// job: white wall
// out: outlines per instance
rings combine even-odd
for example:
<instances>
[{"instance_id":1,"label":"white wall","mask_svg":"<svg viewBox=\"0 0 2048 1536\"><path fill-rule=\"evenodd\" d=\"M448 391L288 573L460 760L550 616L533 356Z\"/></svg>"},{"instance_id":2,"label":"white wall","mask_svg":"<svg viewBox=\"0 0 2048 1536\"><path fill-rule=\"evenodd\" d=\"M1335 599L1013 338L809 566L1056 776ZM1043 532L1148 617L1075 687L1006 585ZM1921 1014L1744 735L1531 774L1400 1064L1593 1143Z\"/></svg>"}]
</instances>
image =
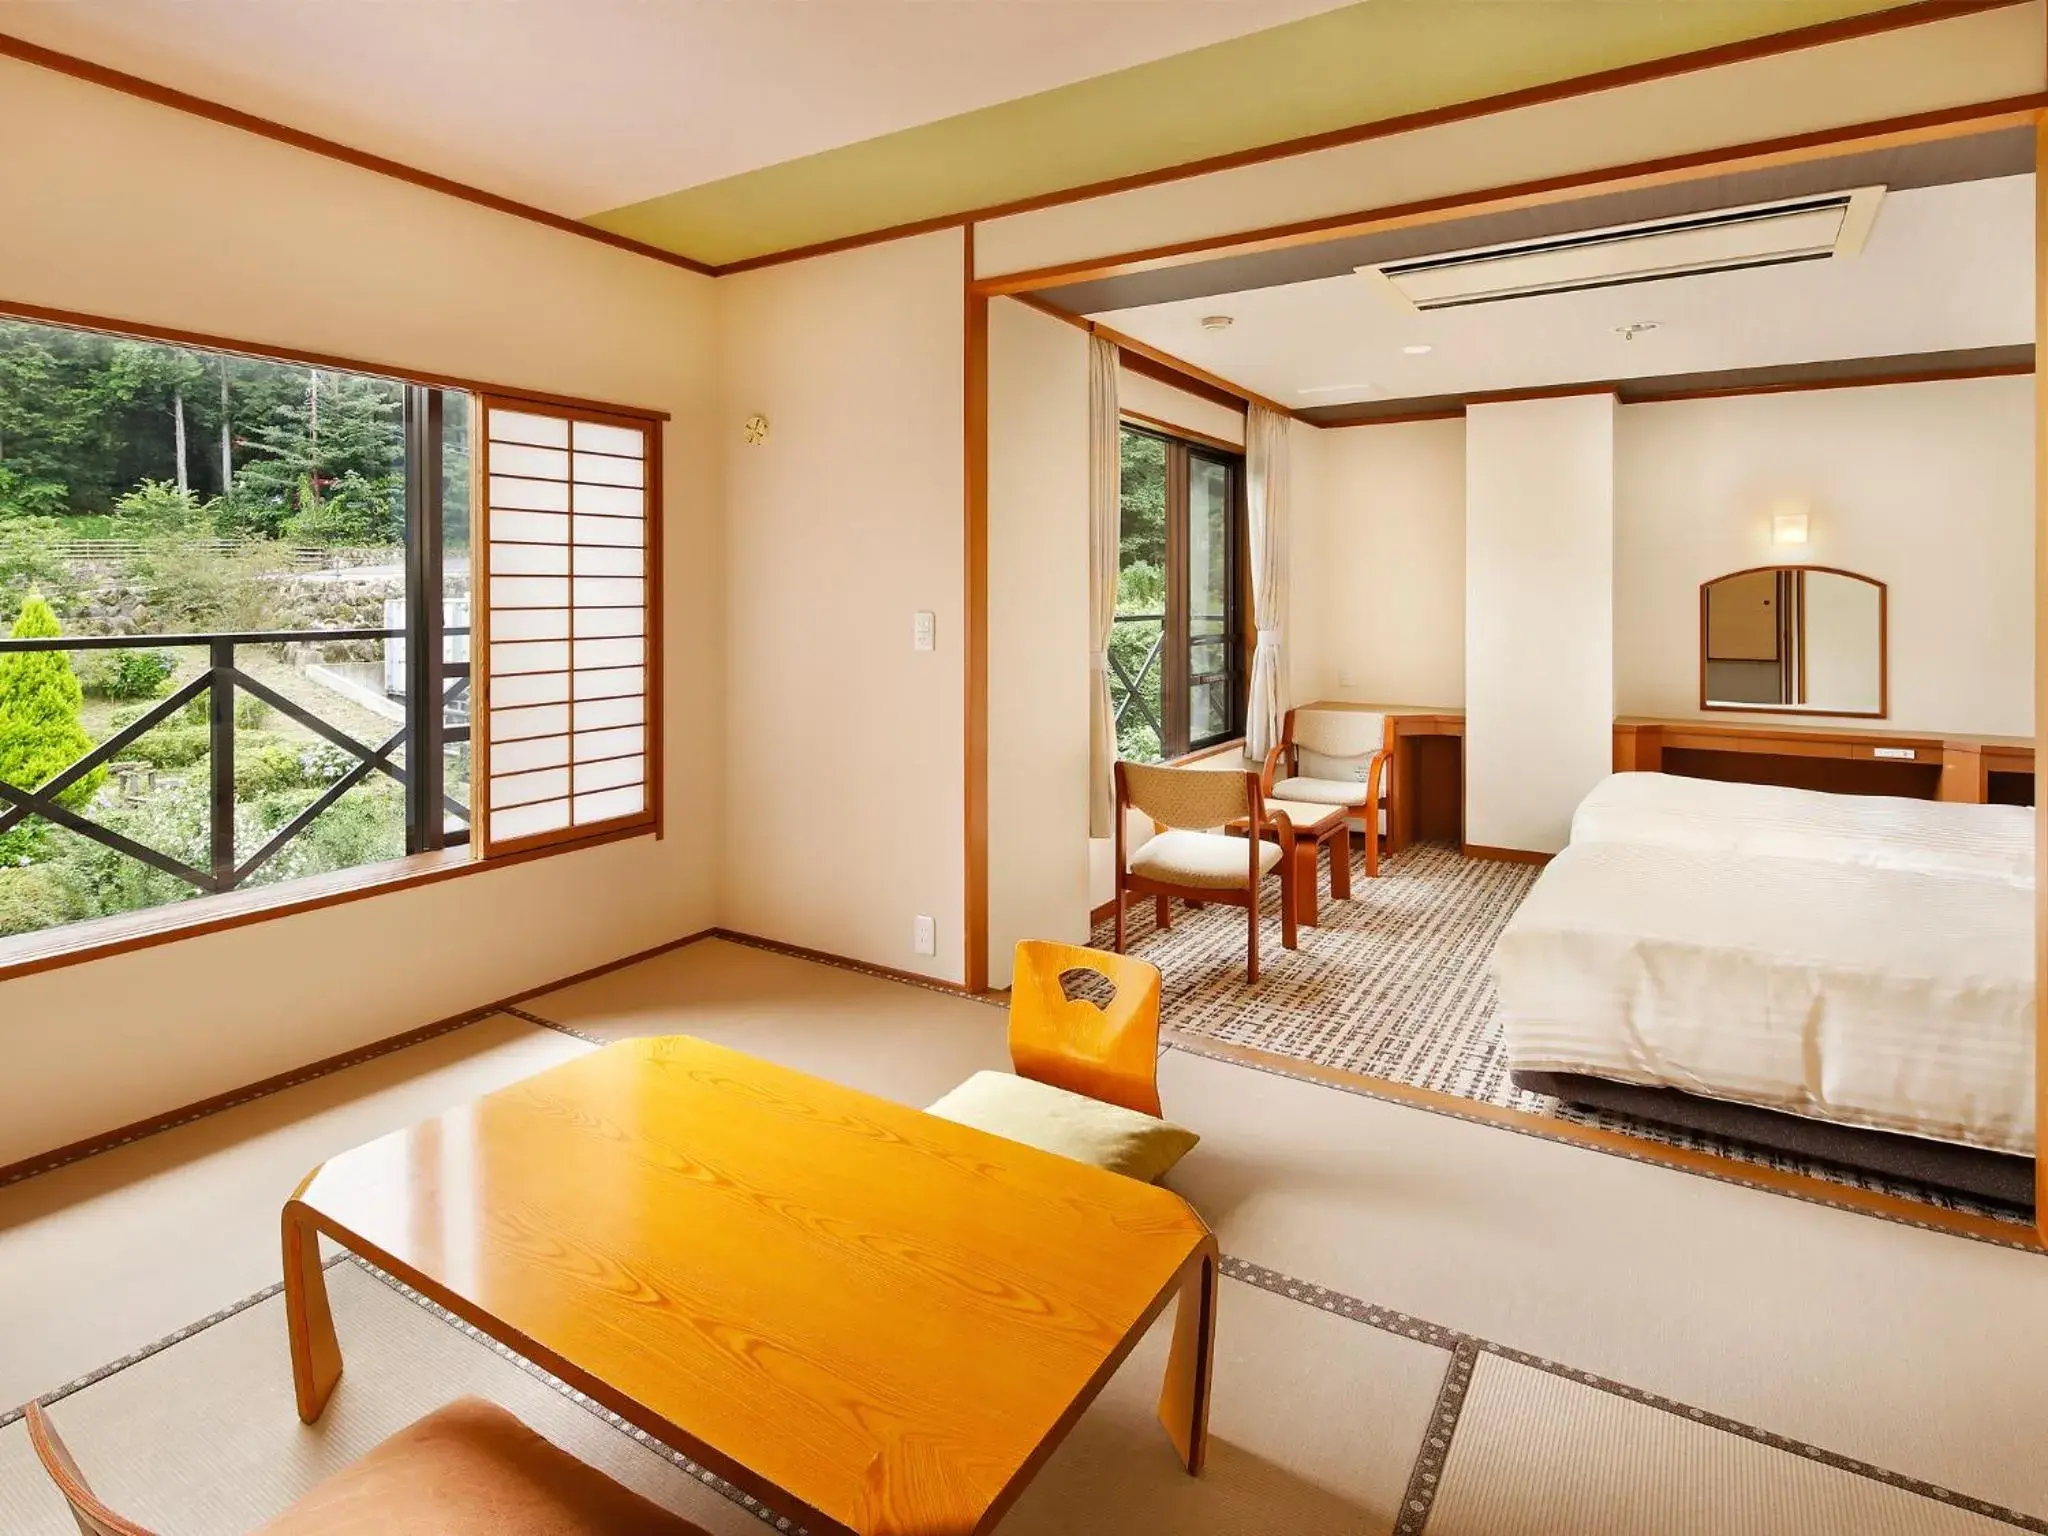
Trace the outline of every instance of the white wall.
<instances>
[{"instance_id":1,"label":"white wall","mask_svg":"<svg viewBox=\"0 0 2048 1536\"><path fill-rule=\"evenodd\" d=\"M2027 735L2032 733L2034 421L2032 377L2014 377L1765 395L1623 407L1620 413L1616 478L1616 695L1621 713L1694 718L1698 710L1698 586L1735 569L1782 562L1840 566L1888 583L1891 728L1936 732ZM1770 542L1770 507L1786 497L1810 503L1810 543L1802 550L1774 551Z\"/></svg>"},{"instance_id":2,"label":"white wall","mask_svg":"<svg viewBox=\"0 0 2048 1536\"><path fill-rule=\"evenodd\" d=\"M1292 698L1455 707L1465 699L1465 423L1462 419L1297 432L1296 516L1293 549Z\"/></svg>"},{"instance_id":3,"label":"white wall","mask_svg":"<svg viewBox=\"0 0 2048 1536\"><path fill-rule=\"evenodd\" d=\"M1779 561L1844 566L1889 584L1891 728L1978 734L2032 733L2033 380L2025 376L1621 406L1616 421L1614 588L1616 713L1698 718L1698 587L1730 571ZM1464 510L1462 421L1324 430L1312 435L1298 487L1293 654L1296 698L1455 704L1463 699ZM1770 509L1786 498L1810 504L1810 544L1803 550L1772 550Z\"/></svg>"},{"instance_id":4,"label":"white wall","mask_svg":"<svg viewBox=\"0 0 2048 1536\"><path fill-rule=\"evenodd\" d=\"M944 979L964 980L963 237L951 230L719 280L722 403L719 418L726 512L723 921L741 931ZM914 611L936 614L936 650L912 650ZM935 918L938 954L913 954L913 919ZM771 435L760 447L744 444L739 425L755 412L768 417Z\"/></svg>"},{"instance_id":5,"label":"white wall","mask_svg":"<svg viewBox=\"0 0 2048 1536\"><path fill-rule=\"evenodd\" d=\"M1089 928L1088 767L1089 763L1088 436L1087 335L1079 329L1008 299L991 303L989 331L989 980L998 989L1010 983L1014 944L1025 937L1085 943Z\"/></svg>"},{"instance_id":6,"label":"white wall","mask_svg":"<svg viewBox=\"0 0 2048 1536\"><path fill-rule=\"evenodd\" d=\"M705 458L713 285L708 279L12 61L0 60L0 140L36 151L0 156L0 293L9 300L674 412L665 434L667 835L534 862L0 984L0 1164L368 1043L714 922L719 759L691 745L720 712L719 535Z\"/></svg>"},{"instance_id":7,"label":"white wall","mask_svg":"<svg viewBox=\"0 0 2048 1536\"><path fill-rule=\"evenodd\" d=\"M1568 841L1570 817L1583 795L1612 769L1613 682L1614 397L1603 395L1481 405L1467 412L1465 837L1468 844L1552 853Z\"/></svg>"},{"instance_id":8,"label":"white wall","mask_svg":"<svg viewBox=\"0 0 2048 1536\"><path fill-rule=\"evenodd\" d=\"M1157 379L1122 368L1118 375L1118 403L1120 411L1134 412L1167 423L1186 431L1215 438L1241 448L1245 442L1246 414L1163 383Z\"/></svg>"}]
</instances>

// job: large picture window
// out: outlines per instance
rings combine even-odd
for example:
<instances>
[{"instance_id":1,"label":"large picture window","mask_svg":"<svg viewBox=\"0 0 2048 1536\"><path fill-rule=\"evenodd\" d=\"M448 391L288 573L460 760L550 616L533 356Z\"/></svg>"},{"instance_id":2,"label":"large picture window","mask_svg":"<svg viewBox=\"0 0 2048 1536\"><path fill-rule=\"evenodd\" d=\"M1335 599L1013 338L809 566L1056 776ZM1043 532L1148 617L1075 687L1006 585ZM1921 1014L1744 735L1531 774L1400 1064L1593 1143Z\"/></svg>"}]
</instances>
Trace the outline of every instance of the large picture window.
<instances>
[{"instance_id":1,"label":"large picture window","mask_svg":"<svg viewBox=\"0 0 2048 1536\"><path fill-rule=\"evenodd\" d=\"M644 592L658 434L649 419L583 414L385 377L60 326L0 320L0 938L469 846L477 857L533 845L528 824L559 841L651 822L648 610ZM578 649L559 681L520 664L497 700L542 693L564 718L561 739L512 748L574 779L558 820L525 792L538 781L502 773L487 758L493 639L514 639L522 627ZM504 590L533 599L545 585L550 602L499 615ZM585 515L616 502L617 522L570 521L570 497ZM495 542L471 563L480 503Z\"/></svg>"},{"instance_id":2,"label":"large picture window","mask_svg":"<svg viewBox=\"0 0 2048 1536\"><path fill-rule=\"evenodd\" d=\"M1242 457L1221 449L1126 425L1121 436L1121 539L1118 602L1110 653L1111 688L1122 757L1157 762L1233 739L1243 733L1245 684L1241 627Z\"/></svg>"}]
</instances>

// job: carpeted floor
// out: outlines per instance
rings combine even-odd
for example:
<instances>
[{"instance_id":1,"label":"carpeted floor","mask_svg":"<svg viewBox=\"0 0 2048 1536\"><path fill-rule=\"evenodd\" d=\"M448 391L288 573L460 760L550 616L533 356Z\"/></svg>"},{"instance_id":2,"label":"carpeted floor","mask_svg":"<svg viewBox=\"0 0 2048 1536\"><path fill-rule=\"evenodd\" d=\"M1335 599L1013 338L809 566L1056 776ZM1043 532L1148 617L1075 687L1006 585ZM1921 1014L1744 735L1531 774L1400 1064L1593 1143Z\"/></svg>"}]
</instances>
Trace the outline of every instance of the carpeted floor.
<instances>
[{"instance_id":1,"label":"carpeted floor","mask_svg":"<svg viewBox=\"0 0 2048 1536\"><path fill-rule=\"evenodd\" d=\"M1354 854L1353 899L1339 902L1330 896L1326 860L1319 863L1321 923L1301 928L1296 952L1281 948L1278 881L1269 880L1261 936L1262 978L1255 988L1244 981L1245 918L1240 908L1174 909L1170 929L1156 929L1151 901L1133 907L1127 919L1129 949L1161 967L1164 1019L1180 1035L1219 1040L1338 1069L1627 1134L2003 1220L2023 1222L2027 1214L1907 1182L1568 1104L1514 1087L1494 1015L1496 997L1487 965L1499 934L1541 871L1532 865L1466 858L1449 845L1417 844L1383 861L1378 879L1365 879L1361 857ZM1091 937L1097 947L1111 946L1113 927L1105 921Z\"/></svg>"}]
</instances>

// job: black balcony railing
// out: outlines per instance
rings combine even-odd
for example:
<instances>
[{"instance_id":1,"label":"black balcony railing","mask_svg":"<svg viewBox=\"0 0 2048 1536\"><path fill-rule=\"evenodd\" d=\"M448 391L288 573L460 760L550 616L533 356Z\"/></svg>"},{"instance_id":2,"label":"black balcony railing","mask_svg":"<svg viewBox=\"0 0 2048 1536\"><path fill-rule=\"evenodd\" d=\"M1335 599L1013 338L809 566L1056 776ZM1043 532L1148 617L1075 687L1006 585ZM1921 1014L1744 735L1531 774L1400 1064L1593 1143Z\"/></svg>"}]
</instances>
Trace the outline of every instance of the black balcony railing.
<instances>
[{"instance_id":1,"label":"black balcony railing","mask_svg":"<svg viewBox=\"0 0 2048 1536\"><path fill-rule=\"evenodd\" d=\"M1122 698L1113 698L1115 725L1122 728L1127 714L1135 709L1139 720L1164 740L1164 722L1145 694L1145 684L1159 663L1165 639L1165 613L1120 613L1114 616L1113 625L1155 623L1161 627L1135 671L1131 671L1113 646L1107 656L1113 679L1121 685Z\"/></svg>"},{"instance_id":2,"label":"black balcony railing","mask_svg":"<svg viewBox=\"0 0 2048 1536\"><path fill-rule=\"evenodd\" d=\"M406 639L407 630L363 628L169 635L0 638L0 655L30 652L202 648L210 655L206 670L34 789L0 781L0 835L32 816L43 818L207 893L230 892L250 880L344 794L378 772L407 788L407 847L415 852L447 846L450 820L465 825L470 810L445 792L441 747L469 740L469 726L445 723L449 708L466 702L471 664L442 660L438 669L409 664L408 722L375 747L367 745L236 666L238 647ZM60 795L201 698L206 698L209 735L210 867L202 870L117 832L58 802ZM236 858L235 689L242 690L355 759L354 764L246 859ZM432 639L465 635L468 629L436 626ZM419 647L416 638L408 650L441 656L444 646ZM412 751L416 723L423 751Z\"/></svg>"}]
</instances>

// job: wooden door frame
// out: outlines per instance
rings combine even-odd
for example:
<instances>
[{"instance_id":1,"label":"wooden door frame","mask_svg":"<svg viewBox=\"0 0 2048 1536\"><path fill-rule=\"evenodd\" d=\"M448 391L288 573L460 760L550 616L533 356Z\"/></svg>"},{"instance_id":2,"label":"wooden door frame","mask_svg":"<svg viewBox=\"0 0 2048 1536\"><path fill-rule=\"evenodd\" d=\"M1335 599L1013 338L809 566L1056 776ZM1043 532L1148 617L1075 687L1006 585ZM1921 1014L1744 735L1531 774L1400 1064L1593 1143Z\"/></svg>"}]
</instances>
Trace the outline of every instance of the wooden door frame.
<instances>
[{"instance_id":1,"label":"wooden door frame","mask_svg":"<svg viewBox=\"0 0 2048 1536\"><path fill-rule=\"evenodd\" d=\"M2036 887L2035 910L2036 966L2036 1115L2038 1139L2039 1106L2048 1100L2048 1036L2043 1033L2039 1000L2048 989L2048 907L2044 907L2041 894L2048 891L2048 801L2040 793L2042 773L2048 769L2048 408L2039 384L2038 360L2048 353L2048 115L2036 121L2035 136L2036 213L2035 230L2036 318L2035 340L2037 364L2035 402L2036 466L2035 503L2035 645ZM2035 1229L2048 1241L2048 1162L2041 1158L2037 1143Z\"/></svg>"}]
</instances>

